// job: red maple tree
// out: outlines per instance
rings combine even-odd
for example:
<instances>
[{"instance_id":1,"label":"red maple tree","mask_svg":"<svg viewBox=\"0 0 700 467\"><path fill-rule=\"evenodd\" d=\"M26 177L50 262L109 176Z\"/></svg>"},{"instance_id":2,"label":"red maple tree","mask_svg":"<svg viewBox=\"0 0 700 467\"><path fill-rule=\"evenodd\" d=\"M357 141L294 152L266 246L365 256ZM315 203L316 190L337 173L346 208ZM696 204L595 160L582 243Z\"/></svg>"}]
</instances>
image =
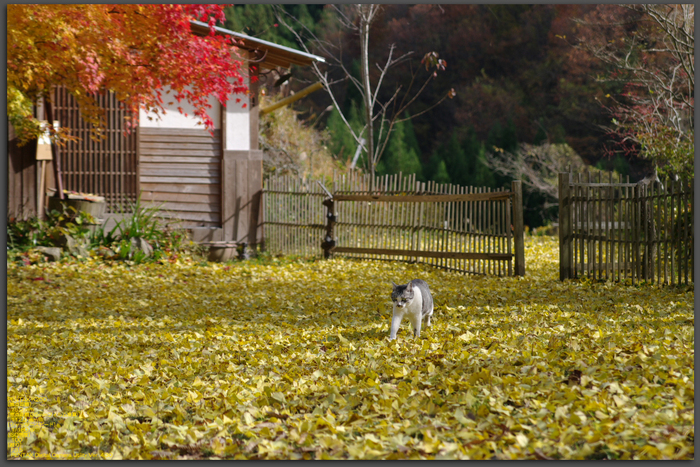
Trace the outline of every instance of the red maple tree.
<instances>
[{"instance_id":1,"label":"red maple tree","mask_svg":"<svg viewBox=\"0 0 700 467\"><path fill-rule=\"evenodd\" d=\"M94 99L95 94L112 91L129 111L127 128L135 128L140 107L159 115L169 105L185 100L195 108L194 113L210 131L215 126L208 113L210 96L215 96L223 106L231 95L246 93L242 63L235 55L235 45L231 38L215 34L215 24L225 20L223 5L191 4L16 4L7 6L7 82L8 116L21 143L34 139L43 131L39 121L33 116L32 105L45 98L48 121L52 123L51 90L62 85L77 101L83 119L94 126L93 137L99 138L105 126L104 113ZM190 20L205 21L210 27L210 35L203 37L192 34ZM49 124L52 141L59 144L72 138L69 127L57 131ZM164 96L170 92L174 101L165 103ZM60 161L55 161L56 169L60 171ZM62 197L62 185L58 191Z\"/></svg>"}]
</instances>

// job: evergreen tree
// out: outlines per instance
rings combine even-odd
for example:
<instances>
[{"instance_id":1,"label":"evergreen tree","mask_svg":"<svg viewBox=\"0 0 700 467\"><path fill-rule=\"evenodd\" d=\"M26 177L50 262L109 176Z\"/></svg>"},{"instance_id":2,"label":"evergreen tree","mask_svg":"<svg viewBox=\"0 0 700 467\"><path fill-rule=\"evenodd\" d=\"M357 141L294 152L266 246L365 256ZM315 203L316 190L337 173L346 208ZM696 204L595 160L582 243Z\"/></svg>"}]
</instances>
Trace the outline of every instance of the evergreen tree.
<instances>
[{"instance_id":1,"label":"evergreen tree","mask_svg":"<svg viewBox=\"0 0 700 467\"><path fill-rule=\"evenodd\" d=\"M333 155L341 160L350 163L357 149L357 143L346 126L336 109L332 109L326 125L327 130L330 135L330 142L329 147ZM351 125L358 131L362 128L362 121L359 107L355 101L351 101L348 116ZM365 157L363 152L356 165L357 167L361 167Z\"/></svg>"},{"instance_id":2,"label":"evergreen tree","mask_svg":"<svg viewBox=\"0 0 700 467\"><path fill-rule=\"evenodd\" d=\"M453 133L447 143L441 146L439 150L441 157L444 161L452 183L460 185L465 185L468 181L470 176L468 162L463 151L456 133Z\"/></svg>"},{"instance_id":3,"label":"evergreen tree","mask_svg":"<svg viewBox=\"0 0 700 467\"><path fill-rule=\"evenodd\" d=\"M518 143L516 128L514 122L510 118L504 128L497 120L489 132L486 143L486 149L492 151L496 148L500 148L507 152L512 152L517 149Z\"/></svg>"},{"instance_id":4,"label":"evergreen tree","mask_svg":"<svg viewBox=\"0 0 700 467\"><path fill-rule=\"evenodd\" d=\"M516 128L513 120L509 118L507 123L501 134L500 142L501 146L505 151L510 152L517 150L518 145L518 141Z\"/></svg>"},{"instance_id":5,"label":"evergreen tree","mask_svg":"<svg viewBox=\"0 0 700 467\"><path fill-rule=\"evenodd\" d=\"M457 183L464 186L483 187L481 186L496 187L495 182L494 175L488 167L483 162L485 155L485 149L484 144L480 142L473 127L470 127L460 147L463 159L461 171L462 175ZM455 180L455 172L450 169L453 180Z\"/></svg>"},{"instance_id":6,"label":"evergreen tree","mask_svg":"<svg viewBox=\"0 0 700 467\"><path fill-rule=\"evenodd\" d=\"M415 173L418 179L422 179L422 167L420 161L416 138L409 120L408 121L400 122L395 125L390 136L384 153L377 166L377 174L381 175L398 173L409 174Z\"/></svg>"},{"instance_id":7,"label":"evergreen tree","mask_svg":"<svg viewBox=\"0 0 700 467\"><path fill-rule=\"evenodd\" d=\"M485 155L485 151L498 151L502 150L508 152L513 152L517 150L518 144L516 129L513 121L510 118L504 128L499 122L495 123L489 132L485 146L483 149ZM499 174L494 174L487 168L490 175L486 175L482 170L482 180L491 180L491 184L486 186L496 187L510 185L511 180ZM484 156L483 154L479 157L483 161ZM481 165L485 166L483 163Z\"/></svg>"},{"instance_id":8,"label":"evergreen tree","mask_svg":"<svg viewBox=\"0 0 700 467\"><path fill-rule=\"evenodd\" d=\"M533 144L535 145L539 145L547 141L548 139L547 135L540 122L540 126L539 124L538 127L537 131L533 140Z\"/></svg>"},{"instance_id":9,"label":"evergreen tree","mask_svg":"<svg viewBox=\"0 0 700 467\"><path fill-rule=\"evenodd\" d=\"M409 119L402 123L405 125L405 141L408 147L414 149L420 161L421 150L418 141L415 131L412 119ZM410 115L406 111L404 118L406 118Z\"/></svg>"},{"instance_id":10,"label":"evergreen tree","mask_svg":"<svg viewBox=\"0 0 700 467\"><path fill-rule=\"evenodd\" d=\"M294 35L284 27L274 26L278 23L275 13L275 5L271 4L242 4L226 7L224 11L226 16L225 28L284 46L298 48ZM309 7L316 7L312 5L298 4L286 4L282 7L299 20L309 30L314 31L320 12L315 8L311 14ZM302 26L297 26L300 30Z\"/></svg>"},{"instance_id":11,"label":"evergreen tree","mask_svg":"<svg viewBox=\"0 0 700 467\"><path fill-rule=\"evenodd\" d=\"M487 151L493 151L499 149L503 149L501 146L501 137L503 130L500 122L496 121L489 131L485 145Z\"/></svg>"},{"instance_id":12,"label":"evergreen tree","mask_svg":"<svg viewBox=\"0 0 700 467\"><path fill-rule=\"evenodd\" d=\"M444 184L451 183L450 177L448 173L445 161L438 157L438 162L435 173L432 178L433 181Z\"/></svg>"},{"instance_id":13,"label":"evergreen tree","mask_svg":"<svg viewBox=\"0 0 700 467\"><path fill-rule=\"evenodd\" d=\"M485 157L486 147L480 143L474 159L473 178L472 186L490 187L495 188L502 185L498 179L498 175L494 173L491 169L486 166L485 162Z\"/></svg>"},{"instance_id":14,"label":"evergreen tree","mask_svg":"<svg viewBox=\"0 0 700 467\"><path fill-rule=\"evenodd\" d=\"M437 147L434 151L424 168L424 173L426 181L431 180L440 183L449 183L451 182L447 167L444 160L443 160L441 148Z\"/></svg>"}]
</instances>

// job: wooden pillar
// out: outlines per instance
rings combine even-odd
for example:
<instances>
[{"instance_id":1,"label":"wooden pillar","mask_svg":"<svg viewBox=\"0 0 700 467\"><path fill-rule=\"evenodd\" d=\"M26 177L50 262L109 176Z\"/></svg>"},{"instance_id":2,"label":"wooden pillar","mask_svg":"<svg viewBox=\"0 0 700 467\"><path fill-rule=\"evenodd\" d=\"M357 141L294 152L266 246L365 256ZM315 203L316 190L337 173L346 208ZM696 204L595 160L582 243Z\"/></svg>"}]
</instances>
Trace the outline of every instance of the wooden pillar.
<instances>
[{"instance_id":1,"label":"wooden pillar","mask_svg":"<svg viewBox=\"0 0 700 467\"><path fill-rule=\"evenodd\" d=\"M259 150L258 135L259 131L258 116L259 110L258 85L258 64L249 64L249 73L247 106L249 125L248 135L242 137L249 140L227 141L228 128L234 122L227 122L227 112L222 108L222 134L221 203L223 238L226 241L246 242L253 248L262 240L261 219L263 152ZM244 59L249 58L247 51Z\"/></svg>"},{"instance_id":2,"label":"wooden pillar","mask_svg":"<svg viewBox=\"0 0 700 467\"><path fill-rule=\"evenodd\" d=\"M248 211L248 223L247 240L255 252L255 246L262 242L262 190L263 152L260 150L250 150L249 155L247 173L247 181L248 185L247 190L250 204Z\"/></svg>"},{"instance_id":3,"label":"wooden pillar","mask_svg":"<svg viewBox=\"0 0 700 467\"><path fill-rule=\"evenodd\" d=\"M259 94L259 64L249 64L249 81L248 85L249 91L249 100L250 136L250 150L259 150Z\"/></svg>"},{"instance_id":4,"label":"wooden pillar","mask_svg":"<svg viewBox=\"0 0 700 467\"><path fill-rule=\"evenodd\" d=\"M331 258L333 249L336 245L334 238L334 226L336 222L336 217L334 209L334 202L333 198L328 198L322 202L328 208L327 213L327 219L326 232L324 240L321 244L323 251L323 255L325 259Z\"/></svg>"},{"instance_id":5,"label":"wooden pillar","mask_svg":"<svg viewBox=\"0 0 700 467\"><path fill-rule=\"evenodd\" d=\"M524 245L524 232L523 209L522 186L522 181L518 180L512 182L512 192L514 193L513 202L514 243L515 262L514 267L516 276L525 276Z\"/></svg>"},{"instance_id":6,"label":"wooden pillar","mask_svg":"<svg viewBox=\"0 0 700 467\"><path fill-rule=\"evenodd\" d=\"M249 106L250 150L247 167L247 191L250 202L248 210L247 240L255 252L257 243L262 242L263 235L262 228L262 197L263 153L259 148L259 69L260 65L256 63L252 64L249 61ZM255 57L259 60L263 57Z\"/></svg>"},{"instance_id":7,"label":"wooden pillar","mask_svg":"<svg viewBox=\"0 0 700 467\"><path fill-rule=\"evenodd\" d=\"M571 243L571 204L570 173L558 173L558 180L559 206L559 248L560 270L560 280L572 278L571 263L572 258Z\"/></svg>"}]
</instances>

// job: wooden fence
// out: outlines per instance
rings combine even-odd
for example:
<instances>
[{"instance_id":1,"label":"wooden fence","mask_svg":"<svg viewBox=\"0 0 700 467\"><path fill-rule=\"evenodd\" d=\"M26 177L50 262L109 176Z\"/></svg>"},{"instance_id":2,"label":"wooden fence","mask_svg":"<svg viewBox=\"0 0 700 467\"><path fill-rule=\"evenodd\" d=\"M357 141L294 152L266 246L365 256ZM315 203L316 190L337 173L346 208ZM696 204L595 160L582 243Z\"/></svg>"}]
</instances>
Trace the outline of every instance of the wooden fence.
<instances>
[{"instance_id":1,"label":"wooden fence","mask_svg":"<svg viewBox=\"0 0 700 467\"><path fill-rule=\"evenodd\" d=\"M263 186L263 249L276 254L314 256L321 254L320 244L325 230L326 220L325 209L322 204L326 194L319 184L307 179L286 175L265 180Z\"/></svg>"},{"instance_id":2,"label":"wooden fence","mask_svg":"<svg viewBox=\"0 0 700 467\"><path fill-rule=\"evenodd\" d=\"M629 183L629 178L614 180L612 173L607 176L608 180L603 183L600 173L595 181L590 175L559 173L560 279L575 278L585 275L592 278L619 281L630 279L633 284L643 281L666 285L694 283L693 260L693 181L675 180Z\"/></svg>"},{"instance_id":3,"label":"wooden fence","mask_svg":"<svg viewBox=\"0 0 700 467\"><path fill-rule=\"evenodd\" d=\"M334 175L331 189L327 192L317 183L288 176L272 178L265 182L263 193L265 250L285 254L337 255L369 259L422 262L442 268L473 274L524 275L524 255L521 182L513 182L511 191L417 182L414 175L404 176L400 174L372 179L369 175L351 174Z\"/></svg>"},{"instance_id":4,"label":"wooden fence","mask_svg":"<svg viewBox=\"0 0 700 467\"><path fill-rule=\"evenodd\" d=\"M77 102L64 87L57 87L54 104L56 118L62 127L71 127L71 133L81 139L57 148L60 157L63 172L64 188L68 190L98 194L105 197L108 212L118 212L136 200L138 192L137 136L136 131L125 134L125 116L127 111L112 92L94 96L99 106L105 110L106 127L104 140L94 141L90 136L91 126L81 118Z\"/></svg>"}]
</instances>

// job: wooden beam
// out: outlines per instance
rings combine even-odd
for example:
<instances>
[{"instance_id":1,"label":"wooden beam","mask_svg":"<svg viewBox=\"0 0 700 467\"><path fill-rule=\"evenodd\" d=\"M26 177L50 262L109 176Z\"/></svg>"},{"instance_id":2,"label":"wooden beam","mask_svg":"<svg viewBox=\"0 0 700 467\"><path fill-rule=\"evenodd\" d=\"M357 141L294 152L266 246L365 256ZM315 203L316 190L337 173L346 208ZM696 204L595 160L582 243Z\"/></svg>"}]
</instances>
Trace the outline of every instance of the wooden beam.
<instances>
[{"instance_id":1,"label":"wooden beam","mask_svg":"<svg viewBox=\"0 0 700 467\"><path fill-rule=\"evenodd\" d=\"M514 274L517 276L525 276L524 239L523 205L522 188L522 180L511 181L511 189L514 194L513 203L513 218L514 240Z\"/></svg>"},{"instance_id":2,"label":"wooden beam","mask_svg":"<svg viewBox=\"0 0 700 467\"><path fill-rule=\"evenodd\" d=\"M571 198L570 177L570 173L558 173L558 180L559 210L559 238L560 280L569 279L573 277L571 266L572 257L571 250L572 235L571 228Z\"/></svg>"},{"instance_id":3,"label":"wooden beam","mask_svg":"<svg viewBox=\"0 0 700 467\"><path fill-rule=\"evenodd\" d=\"M321 82L318 82L307 87L291 96L289 96L267 107L260 109L260 115L266 114L278 109L279 108L286 106L322 88L323 86Z\"/></svg>"},{"instance_id":4,"label":"wooden beam","mask_svg":"<svg viewBox=\"0 0 700 467\"><path fill-rule=\"evenodd\" d=\"M497 253L475 253L453 252L420 251L418 250L394 249L357 248L346 247L335 247L331 249L331 253L350 253L371 254L395 256L422 257L441 258L464 259L491 260L508 260L512 258L513 254Z\"/></svg>"},{"instance_id":5,"label":"wooden beam","mask_svg":"<svg viewBox=\"0 0 700 467\"><path fill-rule=\"evenodd\" d=\"M262 112L259 105L259 67L249 62L249 76L250 76L248 85L249 91L249 104L248 108L249 114L249 149L254 150L259 149L259 116Z\"/></svg>"},{"instance_id":6,"label":"wooden beam","mask_svg":"<svg viewBox=\"0 0 700 467\"><path fill-rule=\"evenodd\" d=\"M514 195L510 192L491 192L489 193L457 194L433 195L349 195L337 194L333 196L333 201L364 201L371 202L376 201L399 202L446 202L469 201L500 200L506 200Z\"/></svg>"}]
</instances>

